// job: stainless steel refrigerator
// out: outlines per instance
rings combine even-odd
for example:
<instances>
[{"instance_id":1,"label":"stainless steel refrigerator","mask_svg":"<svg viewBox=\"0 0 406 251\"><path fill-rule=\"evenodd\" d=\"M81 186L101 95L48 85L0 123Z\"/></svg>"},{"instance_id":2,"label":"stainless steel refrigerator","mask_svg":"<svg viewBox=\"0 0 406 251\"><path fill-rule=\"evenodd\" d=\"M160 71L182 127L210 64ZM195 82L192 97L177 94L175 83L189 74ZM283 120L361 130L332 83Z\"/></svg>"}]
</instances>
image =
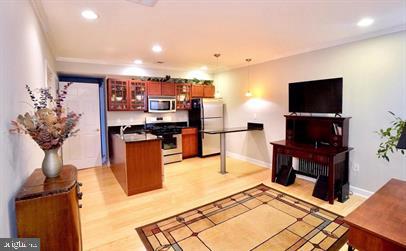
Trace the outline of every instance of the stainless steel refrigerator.
<instances>
[{"instance_id":1,"label":"stainless steel refrigerator","mask_svg":"<svg viewBox=\"0 0 406 251\"><path fill-rule=\"evenodd\" d=\"M220 135L210 135L202 133L201 131L208 130L222 129L224 126L224 104L222 99L203 99L192 99L192 107L189 111L189 125L192 127L197 127L199 131L198 144L199 156L202 157L218 154L220 153Z\"/></svg>"}]
</instances>

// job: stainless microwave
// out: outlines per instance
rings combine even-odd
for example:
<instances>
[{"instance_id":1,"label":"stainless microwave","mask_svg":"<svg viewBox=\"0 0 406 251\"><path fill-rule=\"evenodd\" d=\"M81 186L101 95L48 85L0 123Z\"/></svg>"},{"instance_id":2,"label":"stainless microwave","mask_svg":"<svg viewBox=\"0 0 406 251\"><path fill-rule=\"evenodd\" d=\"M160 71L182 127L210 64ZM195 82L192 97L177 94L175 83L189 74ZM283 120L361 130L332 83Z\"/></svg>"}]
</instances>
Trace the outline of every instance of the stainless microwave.
<instances>
[{"instance_id":1,"label":"stainless microwave","mask_svg":"<svg viewBox=\"0 0 406 251\"><path fill-rule=\"evenodd\" d=\"M148 111L154 113L159 113L176 112L176 98L174 97L159 97L149 96L148 99Z\"/></svg>"}]
</instances>

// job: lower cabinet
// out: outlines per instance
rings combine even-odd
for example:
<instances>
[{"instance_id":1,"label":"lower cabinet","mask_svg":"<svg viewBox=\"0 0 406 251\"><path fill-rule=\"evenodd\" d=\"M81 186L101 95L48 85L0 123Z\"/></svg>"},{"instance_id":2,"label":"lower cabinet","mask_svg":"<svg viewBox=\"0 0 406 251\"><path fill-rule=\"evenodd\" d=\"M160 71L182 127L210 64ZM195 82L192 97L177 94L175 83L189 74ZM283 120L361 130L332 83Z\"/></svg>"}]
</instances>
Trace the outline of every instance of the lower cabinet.
<instances>
[{"instance_id":1,"label":"lower cabinet","mask_svg":"<svg viewBox=\"0 0 406 251\"><path fill-rule=\"evenodd\" d=\"M182 131L182 152L183 158L189 158L197 156L198 152L198 140L197 135L198 137L198 132L197 128L183 128Z\"/></svg>"},{"instance_id":2,"label":"lower cabinet","mask_svg":"<svg viewBox=\"0 0 406 251\"><path fill-rule=\"evenodd\" d=\"M17 229L19 238L40 238L40 243L41 251L78 251L82 250L82 242L79 207L79 200L82 196L80 189L81 184L77 182L77 169L73 166L67 165L62 168L60 176L56 178L46 179L41 170L37 168L28 179L18 193L15 200Z\"/></svg>"}]
</instances>

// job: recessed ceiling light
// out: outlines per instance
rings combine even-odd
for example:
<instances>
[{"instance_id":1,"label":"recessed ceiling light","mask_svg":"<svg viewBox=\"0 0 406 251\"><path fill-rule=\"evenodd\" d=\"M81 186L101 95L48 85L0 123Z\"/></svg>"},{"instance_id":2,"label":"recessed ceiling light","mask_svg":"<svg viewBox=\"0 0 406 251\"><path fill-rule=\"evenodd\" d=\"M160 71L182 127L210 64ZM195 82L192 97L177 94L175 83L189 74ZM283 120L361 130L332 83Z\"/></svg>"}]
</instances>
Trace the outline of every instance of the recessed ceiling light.
<instances>
[{"instance_id":1,"label":"recessed ceiling light","mask_svg":"<svg viewBox=\"0 0 406 251\"><path fill-rule=\"evenodd\" d=\"M89 20L94 20L98 18L98 16L94 11L90 10L85 10L81 12L82 17Z\"/></svg>"},{"instance_id":2,"label":"recessed ceiling light","mask_svg":"<svg viewBox=\"0 0 406 251\"><path fill-rule=\"evenodd\" d=\"M137 59L133 61L135 62L133 63L138 64L143 64L143 61L139 59Z\"/></svg>"},{"instance_id":3,"label":"recessed ceiling light","mask_svg":"<svg viewBox=\"0 0 406 251\"><path fill-rule=\"evenodd\" d=\"M206 66L202 66L200 69L204 71L208 70L208 67Z\"/></svg>"},{"instance_id":4,"label":"recessed ceiling light","mask_svg":"<svg viewBox=\"0 0 406 251\"><path fill-rule=\"evenodd\" d=\"M374 19L373 19L369 17L365 17L367 18L363 18L356 24L360 27L366 27L372 25L374 23Z\"/></svg>"},{"instance_id":5,"label":"recessed ceiling light","mask_svg":"<svg viewBox=\"0 0 406 251\"><path fill-rule=\"evenodd\" d=\"M152 49L153 52L158 53L162 51L162 47L159 45L157 44L153 46Z\"/></svg>"}]
</instances>

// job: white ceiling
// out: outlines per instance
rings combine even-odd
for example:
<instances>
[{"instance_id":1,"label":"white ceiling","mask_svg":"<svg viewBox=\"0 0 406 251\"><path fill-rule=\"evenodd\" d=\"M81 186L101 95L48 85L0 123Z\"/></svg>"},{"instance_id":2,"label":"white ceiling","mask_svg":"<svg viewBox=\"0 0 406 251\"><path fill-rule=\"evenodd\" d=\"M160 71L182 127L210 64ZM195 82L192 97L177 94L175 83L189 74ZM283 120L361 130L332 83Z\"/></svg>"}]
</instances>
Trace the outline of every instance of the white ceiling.
<instances>
[{"instance_id":1,"label":"white ceiling","mask_svg":"<svg viewBox=\"0 0 406 251\"><path fill-rule=\"evenodd\" d=\"M107 63L112 64L130 64L137 58L141 59L148 65L156 65L155 61L165 61L162 66L175 69L190 69L208 65L210 70L215 70L216 61L212 54L220 52L220 68L231 68L245 65L245 58L253 58L253 64L281 57L353 41L406 28L406 0L283 0L159 0L152 8L125 0L41 0L48 32L55 55L60 60ZM93 9L100 17L95 21L89 21L82 18L80 12L85 9ZM374 18L375 22L371 27L361 28L356 25L359 19L366 16ZM156 56L151 50L151 46L158 42L163 48L163 52Z\"/></svg>"}]
</instances>

